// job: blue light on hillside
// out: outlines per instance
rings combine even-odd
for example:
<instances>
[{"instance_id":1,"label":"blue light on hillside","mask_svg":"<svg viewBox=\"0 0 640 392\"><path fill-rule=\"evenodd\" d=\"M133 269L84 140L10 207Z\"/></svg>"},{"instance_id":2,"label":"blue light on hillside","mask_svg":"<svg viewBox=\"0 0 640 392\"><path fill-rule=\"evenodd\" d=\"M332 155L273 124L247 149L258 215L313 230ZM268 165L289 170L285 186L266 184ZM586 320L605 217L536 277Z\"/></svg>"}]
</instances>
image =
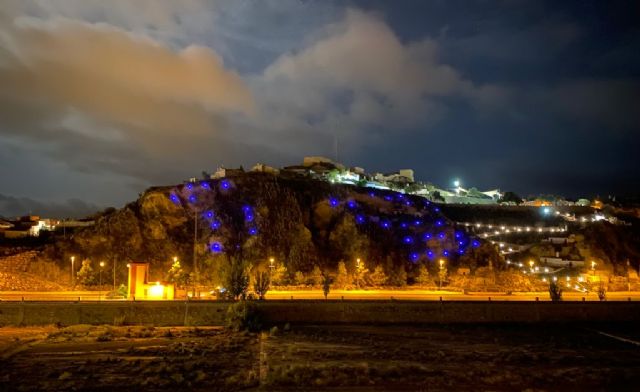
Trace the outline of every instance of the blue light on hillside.
<instances>
[{"instance_id":1,"label":"blue light on hillside","mask_svg":"<svg viewBox=\"0 0 640 392\"><path fill-rule=\"evenodd\" d=\"M405 200L405 205L408 206L412 206L412 202L408 200L406 202Z\"/></svg>"},{"instance_id":2,"label":"blue light on hillside","mask_svg":"<svg viewBox=\"0 0 640 392\"><path fill-rule=\"evenodd\" d=\"M458 241L459 246L463 246L464 245L464 241Z\"/></svg>"},{"instance_id":3,"label":"blue light on hillside","mask_svg":"<svg viewBox=\"0 0 640 392\"><path fill-rule=\"evenodd\" d=\"M179 204L180 202L179 198L174 194L172 193L170 196L170 200L175 204Z\"/></svg>"},{"instance_id":4,"label":"blue light on hillside","mask_svg":"<svg viewBox=\"0 0 640 392\"><path fill-rule=\"evenodd\" d=\"M220 183L221 188L225 190L228 190L231 186L230 182L227 180L222 180Z\"/></svg>"},{"instance_id":5,"label":"blue light on hillside","mask_svg":"<svg viewBox=\"0 0 640 392\"><path fill-rule=\"evenodd\" d=\"M478 240L474 240L472 243L472 247L476 248L480 246L480 242Z\"/></svg>"},{"instance_id":6,"label":"blue light on hillside","mask_svg":"<svg viewBox=\"0 0 640 392\"><path fill-rule=\"evenodd\" d=\"M332 197L332 198L329 199L329 205L332 207L334 207L338 206L339 203L338 199Z\"/></svg>"},{"instance_id":7,"label":"blue light on hillside","mask_svg":"<svg viewBox=\"0 0 640 392\"><path fill-rule=\"evenodd\" d=\"M186 189L192 190L193 188L193 184L191 183L187 183L186 187L188 188Z\"/></svg>"},{"instance_id":8,"label":"blue light on hillside","mask_svg":"<svg viewBox=\"0 0 640 392\"><path fill-rule=\"evenodd\" d=\"M382 227L386 229L390 228L391 225L390 222L386 221L382 221L381 224Z\"/></svg>"},{"instance_id":9,"label":"blue light on hillside","mask_svg":"<svg viewBox=\"0 0 640 392\"><path fill-rule=\"evenodd\" d=\"M423 221L422 223L422 220L415 220L414 223L414 225L418 226L422 225Z\"/></svg>"},{"instance_id":10,"label":"blue light on hillside","mask_svg":"<svg viewBox=\"0 0 640 392\"><path fill-rule=\"evenodd\" d=\"M434 209L435 212L440 212L440 208L436 207Z\"/></svg>"},{"instance_id":11,"label":"blue light on hillside","mask_svg":"<svg viewBox=\"0 0 640 392\"><path fill-rule=\"evenodd\" d=\"M408 236L406 236L403 238L403 242L406 244L410 244L414 242L413 241L412 237Z\"/></svg>"},{"instance_id":12,"label":"blue light on hillside","mask_svg":"<svg viewBox=\"0 0 640 392\"><path fill-rule=\"evenodd\" d=\"M436 222L436 226L440 227L443 226L443 221L441 220L437 220Z\"/></svg>"},{"instance_id":13,"label":"blue light on hillside","mask_svg":"<svg viewBox=\"0 0 640 392\"><path fill-rule=\"evenodd\" d=\"M460 255L464 255L465 251L464 249L459 249L458 252Z\"/></svg>"},{"instance_id":14,"label":"blue light on hillside","mask_svg":"<svg viewBox=\"0 0 640 392\"><path fill-rule=\"evenodd\" d=\"M373 192L369 192L369 196L373 198L374 196L375 198L375 193Z\"/></svg>"},{"instance_id":15,"label":"blue light on hillside","mask_svg":"<svg viewBox=\"0 0 640 392\"><path fill-rule=\"evenodd\" d=\"M219 242L215 242L211 244L210 245L210 250L215 253L219 253L222 252L222 246Z\"/></svg>"},{"instance_id":16,"label":"blue light on hillside","mask_svg":"<svg viewBox=\"0 0 640 392\"><path fill-rule=\"evenodd\" d=\"M211 222L210 226L212 230L216 230L220 228L221 227L221 223L218 221L214 221L212 222Z\"/></svg>"},{"instance_id":17,"label":"blue light on hillside","mask_svg":"<svg viewBox=\"0 0 640 392\"><path fill-rule=\"evenodd\" d=\"M427 253L428 258L433 259L434 255L434 252L432 250L428 250Z\"/></svg>"},{"instance_id":18,"label":"blue light on hillside","mask_svg":"<svg viewBox=\"0 0 640 392\"><path fill-rule=\"evenodd\" d=\"M392 197L387 195L388 196L386 196L383 198L387 201L392 201Z\"/></svg>"},{"instance_id":19,"label":"blue light on hillside","mask_svg":"<svg viewBox=\"0 0 640 392\"><path fill-rule=\"evenodd\" d=\"M445 234L446 233L442 232L438 234L438 238L440 239L444 239L445 238Z\"/></svg>"},{"instance_id":20,"label":"blue light on hillside","mask_svg":"<svg viewBox=\"0 0 640 392\"><path fill-rule=\"evenodd\" d=\"M194 195L190 195L188 199L190 203L195 203L197 200L196 196Z\"/></svg>"},{"instance_id":21,"label":"blue light on hillside","mask_svg":"<svg viewBox=\"0 0 640 392\"><path fill-rule=\"evenodd\" d=\"M245 214L245 221L248 222L252 222L254 219L254 215L251 213L247 214Z\"/></svg>"},{"instance_id":22,"label":"blue light on hillside","mask_svg":"<svg viewBox=\"0 0 640 392\"><path fill-rule=\"evenodd\" d=\"M250 227L248 231L249 235L253 236L258 234L258 232L257 228L253 227Z\"/></svg>"},{"instance_id":23,"label":"blue light on hillside","mask_svg":"<svg viewBox=\"0 0 640 392\"><path fill-rule=\"evenodd\" d=\"M204 181L202 182L201 183L201 187L207 189L211 188L210 187L208 182Z\"/></svg>"},{"instance_id":24,"label":"blue light on hillside","mask_svg":"<svg viewBox=\"0 0 640 392\"><path fill-rule=\"evenodd\" d=\"M458 231L456 232L455 233L455 238L457 239L461 238L462 234L462 233Z\"/></svg>"},{"instance_id":25,"label":"blue light on hillside","mask_svg":"<svg viewBox=\"0 0 640 392\"><path fill-rule=\"evenodd\" d=\"M433 236L429 233L425 233L423 236L423 240L426 241L430 240L432 237Z\"/></svg>"},{"instance_id":26,"label":"blue light on hillside","mask_svg":"<svg viewBox=\"0 0 640 392\"><path fill-rule=\"evenodd\" d=\"M356 217L356 221L358 224L362 224L365 223L365 219L364 216L360 215L357 215Z\"/></svg>"},{"instance_id":27,"label":"blue light on hillside","mask_svg":"<svg viewBox=\"0 0 640 392\"><path fill-rule=\"evenodd\" d=\"M418 253L411 253L410 256L410 258L412 262L416 262L417 261L419 257Z\"/></svg>"},{"instance_id":28,"label":"blue light on hillside","mask_svg":"<svg viewBox=\"0 0 640 392\"><path fill-rule=\"evenodd\" d=\"M444 256L449 256L449 251L448 250L444 250L443 253Z\"/></svg>"},{"instance_id":29,"label":"blue light on hillside","mask_svg":"<svg viewBox=\"0 0 640 392\"><path fill-rule=\"evenodd\" d=\"M251 207L247 205L246 205L242 207L243 212L246 214L246 213L250 213L251 211Z\"/></svg>"},{"instance_id":30,"label":"blue light on hillside","mask_svg":"<svg viewBox=\"0 0 640 392\"><path fill-rule=\"evenodd\" d=\"M347 203L348 208L353 209L357 207L357 203L355 201L351 200Z\"/></svg>"},{"instance_id":31,"label":"blue light on hillside","mask_svg":"<svg viewBox=\"0 0 640 392\"><path fill-rule=\"evenodd\" d=\"M215 214L211 211L207 211L205 215L207 217L205 218L212 219L214 215Z\"/></svg>"}]
</instances>

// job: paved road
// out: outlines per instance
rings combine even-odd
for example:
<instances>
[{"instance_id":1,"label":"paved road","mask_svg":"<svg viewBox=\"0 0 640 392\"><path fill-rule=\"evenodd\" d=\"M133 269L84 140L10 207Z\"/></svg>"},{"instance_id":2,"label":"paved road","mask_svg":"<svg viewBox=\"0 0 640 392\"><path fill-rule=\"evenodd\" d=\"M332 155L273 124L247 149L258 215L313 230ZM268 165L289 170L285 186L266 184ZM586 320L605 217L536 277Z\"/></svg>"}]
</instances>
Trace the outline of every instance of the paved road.
<instances>
[{"instance_id":1,"label":"paved road","mask_svg":"<svg viewBox=\"0 0 640 392\"><path fill-rule=\"evenodd\" d=\"M409 290L336 290L330 292L328 299L333 299L358 300L366 299L381 300L387 299L408 300L437 300L454 301L486 301L490 299L500 301L533 301L537 299L543 301L550 301L548 292L517 293L510 295L503 293L473 293L467 294L443 291ZM324 299L322 291L318 290L293 291L271 291L267 293L266 299L291 299L292 295L294 299ZM611 292L607 294L607 301L628 301L630 297L632 301L640 301L640 292ZM588 293L568 292L563 294L564 301L580 301L584 299L590 301L598 301L597 293Z\"/></svg>"},{"instance_id":2,"label":"paved road","mask_svg":"<svg viewBox=\"0 0 640 392\"><path fill-rule=\"evenodd\" d=\"M503 293L474 293L466 294L443 291L409 290L332 290L329 295L329 299L362 300L387 300L391 299L402 300L434 300L455 301L486 301L490 299L494 301L533 301L537 299L541 301L549 301L548 292L516 293L507 296ZM38 292L6 292L0 292L0 301L55 301L106 301L106 292L99 293L94 291ZM275 300L292 299L324 299L322 290L292 290L290 291L269 291L266 298ZM640 292L608 292L607 301L640 301ZM564 292L563 297L565 301L580 301L584 299L588 301L598 301L597 295L593 293Z\"/></svg>"}]
</instances>

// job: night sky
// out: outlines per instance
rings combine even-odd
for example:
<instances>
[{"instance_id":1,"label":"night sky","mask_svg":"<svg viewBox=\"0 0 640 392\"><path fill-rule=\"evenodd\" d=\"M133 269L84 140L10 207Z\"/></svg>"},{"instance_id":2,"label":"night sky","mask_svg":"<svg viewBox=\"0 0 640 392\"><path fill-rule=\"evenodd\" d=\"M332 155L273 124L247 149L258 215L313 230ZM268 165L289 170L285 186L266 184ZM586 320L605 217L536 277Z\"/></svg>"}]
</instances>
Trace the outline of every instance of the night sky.
<instances>
[{"instance_id":1,"label":"night sky","mask_svg":"<svg viewBox=\"0 0 640 392\"><path fill-rule=\"evenodd\" d=\"M46 215L79 215L98 207L123 205L149 186L176 183L220 166L249 168L258 161L277 166L296 164L306 155L334 156L334 138L339 138L339 160L346 164L362 166L370 172L414 168L417 179L448 187L458 177L464 186L515 191L523 195L560 194L568 197L639 193L640 181L640 1L549 1L533 0L351 1L347 2L284 0L260 1L45 1L5 0L0 3L0 216L31 212Z\"/></svg>"}]
</instances>

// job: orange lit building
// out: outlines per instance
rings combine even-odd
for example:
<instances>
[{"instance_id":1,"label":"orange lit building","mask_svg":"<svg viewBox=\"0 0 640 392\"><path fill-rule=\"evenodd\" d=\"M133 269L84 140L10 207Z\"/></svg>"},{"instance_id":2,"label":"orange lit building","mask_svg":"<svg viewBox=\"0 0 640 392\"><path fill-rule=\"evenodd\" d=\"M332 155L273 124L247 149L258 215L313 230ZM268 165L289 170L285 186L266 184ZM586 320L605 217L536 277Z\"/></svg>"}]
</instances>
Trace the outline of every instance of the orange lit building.
<instances>
[{"instance_id":1,"label":"orange lit building","mask_svg":"<svg viewBox=\"0 0 640 392\"><path fill-rule=\"evenodd\" d=\"M128 288L127 295L129 299L136 300L173 300L175 296L175 288L173 284L163 283L159 281L155 282L148 282L149 263L137 262L133 262L128 265L129 269L128 280Z\"/></svg>"}]
</instances>

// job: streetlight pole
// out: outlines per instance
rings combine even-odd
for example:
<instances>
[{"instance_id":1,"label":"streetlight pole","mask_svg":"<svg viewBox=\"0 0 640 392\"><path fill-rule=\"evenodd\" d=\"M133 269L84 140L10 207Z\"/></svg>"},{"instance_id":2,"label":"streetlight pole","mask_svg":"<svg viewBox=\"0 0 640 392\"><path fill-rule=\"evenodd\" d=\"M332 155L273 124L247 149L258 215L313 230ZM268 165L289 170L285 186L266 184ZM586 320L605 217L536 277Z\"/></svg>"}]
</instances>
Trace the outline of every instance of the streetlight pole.
<instances>
[{"instance_id":1,"label":"streetlight pole","mask_svg":"<svg viewBox=\"0 0 640 392\"><path fill-rule=\"evenodd\" d=\"M439 274L439 290L441 290L442 278L442 273L444 265L444 259L440 259L439 262L440 267Z\"/></svg>"},{"instance_id":2,"label":"streetlight pole","mask_svg":"<svg viewBox=\"0 0 640 392\"><path fill-rule=\"evenodd\" d=\"M75 256L71 256L71 283L72 287L75 287L74 270L74 266Z\"/></svg>"},{"instance_id":3,"label":"streetlight pole","mask_svg":"<svg viewBox=\"0 0 640 392\"><path fill-rule=\"evenodd\" d=\"M99 300L101 299L102 281L102 276L103 268L105 264L102 260L99 264L100 268L99 275Z\"/></svg>"},{"instance_id":4,"label":"streetlight pole","mask_svg":"<svg viewBox=\"0 0 640 392\"><path fill-rule=\"evenodd\" d=\"M360 280L361 264L361 260L362 259L358 258L356 260L356 285L359 290L360 287Z\"/></svg>"},{"instance_id":5,"label":"streetlight pole","mask_svg":"<svg viewBox=\"0 0 640 392\"><path fill-rule=\"evenodd\" d=\"M194 235L193 254L193 258L195 278L195 282L194 295L199 282L199 273L197 261L197 235L198 227L197 222L198 214L197 209L194 205Z\"/></svg>"}]
</instances>

